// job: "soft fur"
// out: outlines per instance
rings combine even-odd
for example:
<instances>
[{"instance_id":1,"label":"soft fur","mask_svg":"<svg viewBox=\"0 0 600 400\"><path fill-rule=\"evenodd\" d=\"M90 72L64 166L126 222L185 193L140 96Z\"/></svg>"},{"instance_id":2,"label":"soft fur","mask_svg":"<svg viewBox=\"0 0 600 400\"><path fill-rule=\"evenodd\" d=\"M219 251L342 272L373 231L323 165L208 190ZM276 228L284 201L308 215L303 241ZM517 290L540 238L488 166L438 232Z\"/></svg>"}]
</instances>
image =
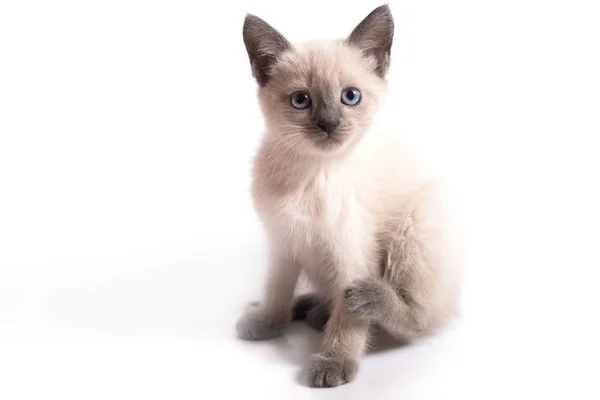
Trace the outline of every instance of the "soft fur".
<instances>
[{"instance_id":1,"label":"soft fur","mask_svg":"<svg viewBox=\"0 0 600 400\"><path fill-rule=\"evenodd\" d=\"M255 207L264 225L270 244L269 274L263 301L248 311L237 324L238 333L243 339L256 340L279 336L291 320L306 319L315 328L324 330L321 353L313 357L308 373L308 385L315 387L331 387L350 382L357 373L360 358L367 346L370 326L377 325L402 338L414 339L433 334L445 326L456 313L459 293L459 276L441 184L427 174L392 136L373 129L373 122L384 99L387 86L385 78L389 66L394 26L389 6L381 6L368 15L346 39L291 45L280 33L256 16L248 15L244 24L244 39L254 75L259 85L258 97L266 123L266 131L254 162L252 192ZM309 92L313 101L310 108L302 110L291 107L290 96L299 89ZM346 106L340 102L340 94L346 87L357 87L363 96L357 106ZM302 271L314 286L315 293L294 299L296 284ZM333 134L324 134L316 125L320 118L339 118L339 126Z\"/></svg>"}]
</instances>

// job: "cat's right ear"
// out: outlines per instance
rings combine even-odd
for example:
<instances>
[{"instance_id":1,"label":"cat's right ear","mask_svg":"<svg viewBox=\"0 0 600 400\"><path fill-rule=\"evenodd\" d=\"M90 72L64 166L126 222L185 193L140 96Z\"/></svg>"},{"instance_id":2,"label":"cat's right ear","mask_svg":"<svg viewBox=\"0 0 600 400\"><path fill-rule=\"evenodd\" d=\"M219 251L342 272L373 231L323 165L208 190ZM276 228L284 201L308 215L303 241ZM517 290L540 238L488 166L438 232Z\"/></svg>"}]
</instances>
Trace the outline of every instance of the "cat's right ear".
<instances>
[{"instance_id":1,"label":"cat's right ear","mask_svg":"<svg viewBox=\"0 0 600 400\"><path fill-rule=\"evenodd\" d=\"M285 51L291 48L290 44L284 36L262 19L252 14L247 14L243 26L243 39L249 58L253 75L260 86L264 86L269 82L271 68L279 56Z\"/></svg>"}]
</instances>

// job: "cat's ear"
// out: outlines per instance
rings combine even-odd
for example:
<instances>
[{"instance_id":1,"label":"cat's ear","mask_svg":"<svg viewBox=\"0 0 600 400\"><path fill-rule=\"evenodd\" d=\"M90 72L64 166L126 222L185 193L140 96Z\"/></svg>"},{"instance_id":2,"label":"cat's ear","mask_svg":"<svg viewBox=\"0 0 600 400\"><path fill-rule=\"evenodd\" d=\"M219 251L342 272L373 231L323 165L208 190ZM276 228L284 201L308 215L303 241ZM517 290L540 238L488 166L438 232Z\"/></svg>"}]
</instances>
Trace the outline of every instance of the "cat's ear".
<instances>
[{"instance_id":1,"label":"cat's ear","mask_svg":"<svg viewBox=\"0 0 600 400\"><path fill-rule=\"evenodd\" d=\"M279 56L285 51L291 48L290 44L284 36L262 19L252 14L247 14L243 26L243 39L249 57L252 70L254 76L260 86L265 86L270 78L270 71L272 66Z\"/></svg>"},{"instance_id":2,"label":"cat's ear","mask_svg":"<svg viewBox=\"0 0 600 400\"><path fill-rule=\"evenodd\" d=\"M386 74L389 66L394 32L394 23L391 11L387 4L375 9L363 20L355 28L347 39L348 43L360 49L365 56L372 57L376 62L375 73L383 78Z\"/></svg>"}]
</instances>

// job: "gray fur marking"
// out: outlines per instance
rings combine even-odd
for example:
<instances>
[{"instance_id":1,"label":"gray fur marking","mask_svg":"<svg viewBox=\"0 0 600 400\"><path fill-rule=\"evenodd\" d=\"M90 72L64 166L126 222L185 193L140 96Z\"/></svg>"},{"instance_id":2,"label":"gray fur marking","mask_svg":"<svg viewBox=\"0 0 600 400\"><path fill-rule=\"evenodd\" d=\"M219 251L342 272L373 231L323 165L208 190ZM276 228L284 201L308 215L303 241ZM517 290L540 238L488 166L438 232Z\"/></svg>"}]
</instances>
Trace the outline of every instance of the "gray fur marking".
<instances>
[{"instance_id":1,"label":"gray fur marking","mask_svg":"<svg viewBox=\"0 0 600 400\"><path fill-rule=\"evenodd\" d=\"M351 382L356 375L358 368L357 362L349 359L344 359L330 358L320 355L314 355L312 359L311 365L308 371L307 384L311 387L317 388L336 387Z\"/></svg>"},{"instance_id":2,"label":"gray fur marking","mask_svg":"<svg viewBox=\"0 0 600 400\"><path fill-rule=\"evenodd\" d=\"M306 321L307 324L315 330L322 331L330 317L330 311L326 302L315 294L303 294L305 295L298 296L295 302L292 313L292 319L296 321Z\"/></svg>"},{"instance_id":3,"label":"gray fur marking","mask_svg":"<svg viewBox=\"0 0 600 400\"><path fill-rule=\"evenodd\" d=\"M345 303L349 311L354 314L363 318L374 319L379 319L384 317L388 312L393 311L393 305L390 305L388 289L385 283L380 279L371 278L373 279L358 280L352 283L345 291Z\"/></svg>"},{"instance_id":4,"label":"gray fur marking","mask_svg":"<svg viewBox=\"0 0 600 400\"><path fill-rule=\"evenodd\" d=\"M252 69L253 75L260 86L264 86L268 83L272 66L280 55L285 51L291 48L290 44L284 36L261 18L251 14L248 14L245 19L243 27L243 38Z\"/></svg>"},{"instance_id":5,"label":"gray fur marking","mask_svg":"<svg viewBox=\"0 0 600 400\"><path fill-rule=\"evenodd\" d=\"M275 323L267 321L263 315L257 309L246 313L236 324L236 328L239 338L246 340L265 340L281 336L285 331L287 324Z\"/></svg>"},{"instance_id":6,"label":"gray fur marking","mask_svg":"<svg viewBox=\"0 0 600 400\"><path fill-rule=\"evenodd\" d=\"M354 45L362 50L365 55L373 57L377 62L375 73L381 77L385 76L389 67L394 33L394 23L392 14L388 5L383 5L378 7L360 22L347 39L348 43Z\"/></svg>"}]
</instances>

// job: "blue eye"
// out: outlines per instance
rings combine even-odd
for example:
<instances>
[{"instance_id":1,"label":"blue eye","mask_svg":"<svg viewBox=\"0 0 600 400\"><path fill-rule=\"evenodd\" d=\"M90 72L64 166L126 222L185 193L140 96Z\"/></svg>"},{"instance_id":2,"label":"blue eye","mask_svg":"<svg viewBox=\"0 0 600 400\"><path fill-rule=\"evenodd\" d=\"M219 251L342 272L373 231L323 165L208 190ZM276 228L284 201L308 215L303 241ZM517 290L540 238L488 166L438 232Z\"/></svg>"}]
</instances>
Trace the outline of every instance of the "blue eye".
<instances>
[{"instance_id":1,"label":"blue eye","mask_svg":"<svg viewBox=\"0 0 600 400\"><path fill-rule=\"evenodd\" d=\"M295 91L291 96L291 102L293 106L294 107L298 109L304 109L308 108L311 104L311 100L309 94L305 91Z\"/></svg>"},{"instance_id":2,"label":"blue eye","mask_svg":"<svg viewBox=\"0 0 600 400\"><path fill-rule=\"evenodd\" d=\"M359 90L355 88L347 88L342 91L341 98L342 103L351 106L357 105L360 101L361 97L361 94Z\"/></svg>"}]
</instances>

